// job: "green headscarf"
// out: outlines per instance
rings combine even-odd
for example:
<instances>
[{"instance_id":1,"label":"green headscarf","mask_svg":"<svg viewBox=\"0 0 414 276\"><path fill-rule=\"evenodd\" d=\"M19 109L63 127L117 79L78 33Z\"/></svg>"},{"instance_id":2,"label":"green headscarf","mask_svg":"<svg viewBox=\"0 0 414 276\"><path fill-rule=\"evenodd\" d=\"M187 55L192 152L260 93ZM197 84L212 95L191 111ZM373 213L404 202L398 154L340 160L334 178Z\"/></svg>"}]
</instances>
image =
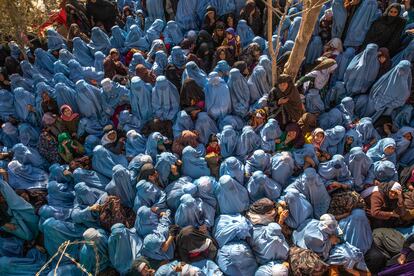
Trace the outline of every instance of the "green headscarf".
<instances>
[{"instance_id":1,"label":"green headscarf","mask_svg":"<svg viewBox=\"0 0 414 276\"><path fill-rule=\"evenodd\" d=\"M63 132L58 135L58 152L61 153L65 153L65 150L62 144L64 143L62 142L68 141L67 145L68 149L72 152L73 150L72 145L72 141L71 137L68 132Z\"/></svg>"}]
</instances>

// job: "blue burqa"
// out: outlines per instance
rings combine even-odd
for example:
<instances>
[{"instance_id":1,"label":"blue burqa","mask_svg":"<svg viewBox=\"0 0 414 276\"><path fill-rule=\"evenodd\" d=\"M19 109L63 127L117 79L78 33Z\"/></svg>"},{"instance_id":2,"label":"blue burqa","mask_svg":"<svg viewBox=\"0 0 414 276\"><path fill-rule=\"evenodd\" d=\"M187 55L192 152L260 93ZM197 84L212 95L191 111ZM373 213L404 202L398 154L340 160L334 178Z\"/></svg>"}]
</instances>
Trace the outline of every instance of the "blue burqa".
<instances>
[{"instance_id":1,"label":"blue burqa","mask_svg":"<svg viewBox=\"0 0 414 276\"><path fill-rule=\"evenodd\" d=\"M167 239L169 235L169 227L171 223L169 217L164 217L160 222L157 227L153 232L153 233L148 235L144 238L142 251L141 252L142 255L154 260L163 261L169 260L173 259L174 255L174 243L168 247L167 251L162 251L162 247L164 243Z\"/></svg>"},{"instance_id":2,"label":"blue burqa","mask_svg":"<svg viewBox=\"0 0 414 276\"><path fill-rule=\"evenodd\" d=\"M137 117L140 121L145 122L152 118L153 114L151 102L152 100L152 90L151 86L138 77L133 77L131 80L129 99L131 106L132 114Z\"/></svg>"},{"instance_id":3,"label":"blue burqa","mask_svg":"<svg viewBox=\"0 0 414 276\"><path fill-rule=\"evenodd\" d=\"M58 32L53 29L48 29L46 35L47 33L47 42L48 50L51 51L55 51L66 48L66 45L65 40Z\"/></svg>"},{"instance_id":4,"label":"blue burqa","mask_svg":"<svg viewBox=\"0 0 414 276\"><path fill-rule=\"evenodd\" d=\"M347 217L339 221L339 226L344 234L343 239L347 242L361 250L365 254L371 247L373 240L372 236L372 232L369 221L364 210L360 209L354 209L351 214Z\"/></svg>"},{"instance_id":5,"label":"blue burqa","mask_svg":"<svg viewBox=\"0 0 414 276\"><path fill-rule=\"evenodd\" d=\"M377 19L378 15L378 6L377 1L373 0L363 0L353 15L347 30L346 36L344 42L344 47L358 47L362 45L364 41L365 37L373 22Z\"/></svg>"},{"instance_id":6,"label":"blue burqa","mask_svg":"<svg viewBox=\"0 0 414 276\"><path fill-rule=\"evenodd\" d=\"M176 21L180 27L183 32L194 29L198 29L198 27L200 23L197 17L197 7L199 3L197 2L202 2L204 1L192 0L183 0L178 2L177 10L176 15ZM202 12L205 13L205 10Z\"/></svg>"},{"instance_id":7,"label":"blue burqa","mask_svg":"<svg viewBox=\"0 0 414 276\"><path fill-rule=\"evenodd\" d=\"M281 136L282 132L277 121L274 119L269 119L260 132L261 140L261 147L264 151L272 153L275 151L275 140Z\"/></svg>"},{"instance_id":8,"label":"blue burqa","mask_svg":"<svg viewBox=\"0 0 414 276\"><path fill-rule=\"evenodd\" d=\"M155 53L154 65L153 63L152 69L154 73L156 76L160 76L165 74L165 70L168 64L168 59L167 54L163 51L160 50Z\"/></svg>"},{"instance_id":9,"label":"blue burqa","mask_svg":"<svg viewBox=\"0 0 414 276\"><path fill-rule=\"evenodd\" d=\"M281 194L282 190L282 186L272 179L266 175L261 171L257 171L252 174L247 184L247 188L251 202L254 202L260 199L265 197L270 199L274 201L278 201L277 200Z\"/></svg>"},{"instance_id":10,"label":"blue burqa","mask_svg":"<svg viewBox=\"0 0 414 276\"><path fill-rule=\"evenodd\" d=\"M172 64L179 68L183 68L187 61L187 59L184 53L184 52L180 46L174 46L171 51L171 53L169 57L168 58L168 63L171 64ZM203 83L205 82L203 81L202 81Z\"/></svg>"},{"instance_id":11,"label":"blue burqa","mask_svg":"<svg viewBox=\"0 0 414 276\"><path fill-rule=\"evenodd\" d=\"M183 82L188 78L192 78L197 84L202 89L207 85L208 81L206 74L203 70L201 70L195 62L191 61L185 65L185 69L182 75L182 82Z\"/></svg>"},{"instance_id":12,"label":"blue burqa","mask_svg":"<svg viewBox=\"0 0 414 276\"><path fill-rule=\"evenodd\" d=\"M334 0L332 3L332 11L333 15L332 20L333 18L331 34L332 38L341 38L344 30L345 29L346 21L348 16L347 11L344 6L343 0Z\"/></svg>"},{"instance_id":13,"label":"blue burqa","mask_svg":"<svg viewBox=\"0 0 414 276\"><path fill-rule=\"evenodd\" d=\"M109 52L112 46L110 40L108 36L102 29L98 27L93 27L91 33L91 41L88 46L90 47L92 55L96 53L94 52L100 51L106 55L110 53Z\"/></svg>"},{"instance_id":14,"label":"blue burqa","mask_svg":"<svg viewBox=\"0 0 414 276\"><path fill-rule=\"evenodd\" d=\"M145 180L140 180L136 186L136 194L134 202L134 211L138 210L142 206L153 207L157 207L161 209L166 209L166 196L165 192L156 185L150 182Z\"/></svg>"},{"instance_id":15,"label":"blue burqa","mask_svg":"<svg viewBox=\"0 0 414 276\"><path fill-rule=\"evenodd\" d=\"M201 112L197 114L197 119L195 123L195 128L199 133L199 141L204 144L207 144L208 142L209 137L211 134L215 134L219 132L216 124L214 120L205 112Z\"/></svg>"},{"instance_id":16,"label":"blue burqa","mask_svg":"<svg viewBox=\"0 0 414 276\"><path fill-rule=\"evenodd\" d=\"M109 178L112 178L112 170L115 165L119 164L127 168L128 164L128 163L125 156L121 155L117 155L108 150L104 147L100 145L99 145L94 148L92 160L92 168L97 172Z\"/></svg>"},{"instance_id":17,"label":"blue burqa","mask_svg":"<svg viewBox=\"0 0 414 276\"><path fill-rule=\"evenodd\" d=\"M146 61L142 54L138 52L136 53L134 53L131 61L128 68L130 76L131 75L135 75L135 69L138 64L140 64L144 65L147 69L151 69L152 67L152 65Z\"/></svg>"},{"instance_id":18,"label":"blue burqa","mask_svg":"<svg viewBox=\"0 0 414 276\"><path fill-rule=\"evenodd\" d=\"M174 139L178 138L184 130L194 130L194 127L195 129L194 123L190 115L189 116L185 110L182 110L178 112L172 130L173 128L173 131Z\"/></svg>"},{"instance_id":19,"label":"blue burqa","mask_svg":"<svg viewBox=\"0 0 414 276\"><path fill-rule=\"evenodd\" d=\"M411 63L405 59L400 62L394 68L381 77L373 86L370 92L369 99L367 106L368 106L365 116L372 116L374 122L376 120L382 115L390 115L393 110L404 105L411 93L412 76L411 75Z\"/></svg>"},{"instance_id":20,"label":"blue burqa","mask_svg":"<svg viewBox=\"0 0 414 276\"><path fill-rule=\"evenodd\" d=\"M44 246L50 256L53 256L58 250L62 243L67 241L83 240L83 234L86 228L80 225L65 221L61 221L54 218L49 218L43 222ZM77 259L81 245L72 245L67 248L66 253ZM63 260L67 260L65 256Z\"/></svg>"},{"instance_id":21,"label":"blue burqa","mask_svg":"<svg viewBox=\"0 0 414 276\"><path fill-rule=\"evenodd\" d=\"M353 147L350 151L345 160L347 164L352 176L354 179L354 186L355 190L359 192L363 190L365 184L371 184L373 183L371 166L373 162L363 151L361 147Z\"/></svg>"},{"instance_id":22,"label":"blue burqa","mask_svg":"<svg viewBox=\"0 0 414 276\"><path fill-rule=\"evenodd\" d=\"M26 276L35 275L43 266L47 260L47 255L41 252L36 248L32 248L27 252L25 256L4 256L0 257L0 274L5 275L13 275Z\"/></svg>"},{"instance_id":23,"label":"blue burqa","mask_svg":"<svg viewBox=\"0 0 414 276\"><path fill-rule=\"evenodd\" d=\"M126 50L125 46L126 34L118 25L114 25L111 30L111 34L112 34L110 38L111 47L114 48L119 49L117 50L121 53L124 53Z\"/></svg>"},{"instance_id":24,"label":"blue burqa","mask_svg":"<svg viewBox=\"0 0 414 276\"><path fill-rule=\"evenodd\" d=\"M411 62L413 61L414 57L414 42L412 39L411 41L408 45L392 58L392 65L395 66L401 61L403 60L407 60Z\"/></svg>"},{"instance_id":25,"label":"blue burqa","mask_svg":"<svg viewBox=\"0 0 414 276\"><path fill-rule=\"evenodd\" d=\"M157 156L155 168L157 171L159 175L159 179L165 187L169 184L169 178L171 174L171 166L176 164L177 160L178 161L177 157L173 154L169 152L163 152Z\"/></svg>"},{"instance_id":26,"label":"blue burqa","mask_svg":"<svg viewBox=\"0 0 414 276\"><path fill-rule=\"evenodd\" d=\"M161 18L160 20L159 18L154 21L146 32L146 34L145 36L149 44L152 44L153 41L160 38L160 36L164 28L165 23Z\"/></svg>"},{"instance_id":27,"label":"blue burqa","mask_svg":"<svg viewBox=\"0 0 414 276\"><path fill-rule=\"evenodd\" d=\"M236 156L242 160L244 161L246 159L256 150L260 148L261 143L261 139L259 135L255 132L251 126L245 126L243 129L241 134L239 138L236 150Z\"/></svg>"},{"instance_id":28,"label":"blue burqa","mask_svg":"<svg viewBox=\"0 0 414 276\"><path fill-rule=\"evenodd\" d=\"M76 36L73 40L73 54L81 65L84 66L90 66L94 65L94 56L91 49L88 44L85 43L81 38L77 37Z\"/></svg>"},{"instance_id":29,"label":"blue burqa","mask_svg":"<svg viewBox=\"0 0 414 276\"><path fill-rule=\"evenodd\" d=\"M380 140L379 140L375 145L368 150L367 155L367 156L371 158L373 162L375 162L383 160L387 160L393 162L395 165L397 161L397 157L395 152L389 155L386 154L384 150L388 147L392 147L396 148L396 143L394 139L390 138L385 138Z\"/></svg>"},{"instance_id":30,"label":"blue burqa","mask_svg":"<svg viewBox=\"0 0 414 276\"><path fill-rule=\"evenodd\" d=\"M331 199L325 187L322 178L318 174L315 169L311 168L307 168L293 183L286 188L287 191L292 188L295 189L305 196L308 201L312 204L313 210L313 216L319 219L323 214L327 213L330 203Z\"/></svg>"},{"instance_id":31,"label":"blue burqa","mask_svg":"<svg viewBox=\"0 0 414 276\"><path fill-rule=\"evenodd\" d=\"M148 16L147 18L152 22L156 20L156 19L160 19L165 20L164 9L164 1L162 0L147 0L146 3L146 9Z\"/></svg>"},{"instance_id":32,"label":"blue burqa","mask_svg":"<svg viewBox=\"0 0 414 276\"><path fill-rule=\"evenodd\" d=\"M147 38L143 36L144 34L140 27L137 25L132 25L126 37L125 46L128 50L135 48L136 48L140 50L145 51L149 50L150 44L147 39Z\"/></svg>"},{"instance_id":33,"label":"blue burqa","mask_svg":"<svg viewBox=\"0 0 414 276\"><path fill-rule=\"evenodd\" d=\"M378 161L373 164L373 169L372 167L373 175L373 179L377 180L381 182L398 181L398 173L395 164L387 160L381 160L383 161Z\"/></svg>"},{"instance_id":34,"label":"blue burqa","mask_svg":"<svg viewBox=\"0 0 414 276\"><path fill-rule=\"evenodd\" d=\"M216 120L223 117L231 112L231 101L229 89L225 81L221 78L217 72L213 72L209 74L208 83L205 88L205 99L206 109L208 113L212 119Z\"/></svg>"},{"instance_id":35,"label":"blue burqa","mask_svg":"<svg viewBox=\"0 0 414 276\"><path fill-rule=\"evenodd\" d=\"M351 97L360 94L366 93L371 86L375 81L379 72L380 64L378 58L378 46L375 44L368 44L365 50L359 54L354 57L348 66L345 72L344 77L344 81L346 85L347 92L347 96Z\"/></svg>"},{"instance_id":36,"label":"blue burqa","mask_svg":"<svg viewBox=\"0 0 414 276\"><path fill-rule=\"evenodd\" d=\"M325 138L321 146L321 150L325 151L331 155L339 154L343 146L343 140L345 136L346 132L345 128L342 126L336 126L335 128L329 129L325 131Z\"/></svg>"},{"instance_id":37,"label":"blue burqa","mask_svg":"<svg viewBox=\"0 0 414 276\"><path fill-rule=\"evenodd\" d=\"M14 99L15 115L18 117L16 118L22 120L20 121L25 121L36 125L37 120L36 119L35 113L28 111L27 106L30 105L34 107L36 106L35 97L34 95L23 88L18 87L14 91Z\"/></svg>"},{"instance_id":38,"label":"blue burqa","mask_svg":"<svg viewBox=\"0 0 414 276\"><path fill-rule=\"evenodd\" d=\"M108 236L106 232L101 229L89 228L83 234L83 238L87 241L94 243L94 247L89 244L85 244L81 247L79 255L79 262L85 267L87 271L91 272L97 269L95 265L98 258L99 271L104 271L107 267L111 266L108 249ZM94 249L94 248L96 248L96 253ZM95 256L97 252L98 256Z\"/></svg>"},{"instance_id":39,"label":"blue burqa","mask_svg":"<svg viewBox=\"0 0 414 276\"><path fill-rule=\"evenodd\" d=\"M217 254L217 263L221 271L226 275L238 275L253 276L257 269L257 265L255 257L250 247L247 243L243 242L232 242L220 248Z\"/></svg>"},{"instance_id":40,"label":"blue burqa","mask_svg":"<svg viewBox=\"0 0 414 276\"><path fill-rule=\"evenodd\" d=\"M176 87L164 76L157 77L155 85L152 91L152 107L154 114L154 116L162 120L174 120L179 110L179 94Z\"/></svg>"},{"instance_id":41,"label":"blue burqa","mask_svg":"<svg viewBox=\"0 0 414 276\"><path fill-rule=\"evenodd\" d=\"M135 224L135 228L138 235L143 238L147 235L152 233L157 227L160 219L162 219L162 217L159 219L157 214L151 210L152 209L146 206L142 206L138 209ZM170 211L167 211L168 215L166 216L169 216Z\"/></svg>"},{"instance_id":42,"label":"blue burqa","mask_svg":"<svg viewBox=\"0 0 414 276\"><path fill-rule=\"evenodd\" d=\"M305 100L305 107L307 112L312 113L323 113L325 110L325 105L323 100L318 89L314 89L312 88L306 93Z\"/></svg>"},{"instance_id":43,"label":"blue burqa","mask_svg":"<svg viewBox=\"0 0 414 276\"><path fill-rule=\"evenodd\" d=\"M14 95L10 91L3 89L1 89L0 92L0 114L1 118L5 121L10 117L8 116L14 115Z\"/></svg>"},{"instance_id":44,"label":"blue burqa","mask_svg":"<svg viewBox=\"0 0 414 276\"><path fill-rule=\"evenodd\" d=\"M313 216L313 208L311 204L306 198L305 196L298 191L292 188L286 191L286 193L283 197L283 199L286 203L289 211L289 215L285 222L288 226L296 230L304 221Z\"/></svg>"},{"instance_id":45,"label":"blue burqa","mask_svg":"<svg viewBox=\"0 0 414 276\"><path fill-rule=\"evenodd\" d=\"M176 211L179 206L181 202L180 198L184 195L190 195L194 197L198 196L197 195L197 186L192 183L193 179L187 176L183 176L178 179L167 186L165 190L164 190L167 195L167 204L169 208L173 211Z\"/></svg>"},{"instance_id":46,"label":"blue burqa","mask_svg":"<svg viewBox=\"0 0 414 276\"><path fill-rule=\"evenodd\" d=\"M142 241L137 234L134 228L130 229L126 228L124 224L118 223L111 227L111 234L108 240L108 248L109 258L113 266L118 272L122 273L126 273L131 267L135 259L136 259L140 256L140 252L143 245Z\"/></svg>"},{"instance_id":47,"label":"blue burqa","mask_svg":"<svg viewBox=\"0 0 414 276\"><path fill-rule=\"evenodd\" d=\"M253 72L248 81L248 84L250 92L250 104L254 103L266 94L271 90L271 86L268 84L267 79L267 75L266 71L263 67L259 65L254 68Z\"/></svg>"},{"instance_id":48,"label":"blue burqa","mask_svg":"<svg viewBox=\"0 0 414 276\"><path fill-rule=\"evenodd\" d=\"M332 77L332 82L341 81L343 81L345 72L347 70L348 66L353 58L355 57L355 49L351 47L346 49L345 50L345 51L341 53L336 57L336 61L338 66Z\"/></svg>"},{"instance_id":49,"label":"blue burqa","mask_svg":"<svg viewBox=\"0 0 414 276\"><path fill-rule=\"evenodd\" d=\"M101 100L100 90L93 86L88 84L85 81L81 80L76 83L76 89L77 93L76 98L77 105L79 109L80 114L85 117L94 118L100 118L103 110Z\"/></svg>"},{"instance_id":50,"label":"blue burqa","mask_svg":"<svg viewBox=\"0 0 414 276\"><path fill-rule=\"evenodd\" d=\"M306 52L306 56L305 63L308 64L314 64L317 59L322 55L323 51L323 43L321 37L318 35L314 35L316 36L312 36L311 40L308 45Z\"/></svg>"},{"instance_id":51,"label":"blue burqa","mask_svg":"<svg viewBox=\"0 0 414 276\"><path fill-rule=\"evenodd\" d=\"M121 165L117 165L112 168L113 173L112 180L108 184L104 190L110 195L116 196L120 198L122 205L129 207L133 207L134 203L135 193L135 187L133 186L133 182L130 173L126 168Z\"/></svg>"},{"instance_id":52,"label":"blue burqa","mask_svg":"<svg viewBox=\"0 0 414 276\"><path fill-rule=\"evenodd\" d=\"M245 20L239 20L236 31L237 35L240 37L241 47L244 48L248 46L252 41L255 36L254 32L252 30Z\"/></svg>"},{"instance_id":53,"label":"blue burqa","mask_svg":"<svg viewBox=\"0 0 414 276\"><path fill-rule=\"evenodd\" d=\"M243 241L247 238L252 238L250 233L253 227L250 221L243 216L239 214L235 214L233 215L221 215L217 218L214 226L213 235L219 246L222 247L227 244L231 242Z\"/></svg>"},{"instance_id":54,"label":"blue burqa","mask_svg":"<svg viewBox=\"0 0 414 276\"><path fill-rule=\"evenodd\" d=\"M217 135L219 142L220 148L220 152L222 157L225 158L229 157L233 155L236 149L237 145L238 134L237 133L231 125L227 125L223 128L222 132L217 134Z\"/></svg>"},{"instance_id":55,"label":"blue burqa","mask_svg":"<svg viewBox=\"0 0 414 276\"><path fill-rule=\"evenodd\" d=\"M255 171L261 171L267 174L269 174L271 169L271 155L267 153L260 149L255 151L254 150L253 154L246 159L245 168L245 172L247 176L251 176Z\"/></svg>"},{"instance_id":56,"label":"blue burqa","mask_svg":"<svg viewBox=\"0 0 414 276\"><path fill-rule=\"evenodd\" d=\"M234 68L230 70L228 83L227 84L229 89L233 114L243 117L245 117L249 110L249 103L250 99L249 86L247 81L237 68Z\"/></svg>"},{"instance_id":57,"label":"blue burqa","mask_svg":"<svg viewBox=\"0 0 414 276\"><path fill-rule=\"evenodd\" d=\"M175 216L175 223L183 228L187 226L199 227L205 224L211 227L214 222L212 220L209 224L206 220L206 217L202 208L202 199L196 199L192 196L188 194L183 194L180 199L180 203L176 211Z\"/></svg>"},{"instance_id":58,"label":"blue burqa","mask_svg":"<svg viewBox=\"0 0 414 276\"><path fill-rule=\"evenodd\" d=\"M12 160L8 165L7 171L9 175L9 184L15 189L34 189L38 188L43 189L45 188L48 180L48 175L44 170L34 166L31 163L25 164L22 163L17 160Z\"/></svg>"},{"instance_id":59,"label":"blue burqa","mask_svg":"<svg viewBox=\"0 0 414 276\"><path fill-rule=\"evenodd\" d=\"M229 157L222 162L220 166L220 176L227 175L231 177L241 184L244 185L244 167L243 163L236 158L234 157Z\"/></svg>"},{"instance_id":60,"label":"blue burqa","mask_svg":"<svg viewBox=\"0 0 414 276\"><path fill-rule=\"evenodd\" d=\"M311 219L313 220L308 220L301 225L297 230L293 232L292 239L294 244L300 247L305 249L309 249L318 254L322 260L328 259L330 250L333 246L329 239L330 235L334 234L337 227L337 222L334 220L327 224L322 221Z\"/></svg>"},{"instance_id":61,"label":"blue burqa","mask_svg":"<svg viewBox=\"0 0 414 276\"><path fill-rule=\"evenodd\" d=\"M299 31L299 28L301 23L302 17L300 16L296 16L291 23L291 25L290 25L287 37L287 40L295 41L296 38Z\"/></svg>"},{"instance_id":62,"label":"blue burqa","mask_svg":"<svg viewBox=\"0 0 414 276\"><path fill-rule=\"evenodd\" d=\"M361 118L355 128L359 135L359 139L362 143L364 145L371 143L372 143L373 140L376 141L380 140L381 138L377 131L374 127L372 119L368 117L363 117L365 118Z\"/></svg>"},{"instance_id":63,"label":"blue burqa","mask_svg":"<svg viewBox=\"0 0 414 276\"><path fill-rule=\"evenodd\" d=\"M2 226L1 229L3 231L11 234L21 239L25 240L30 241L36 238L38 231L38 217L35 213L35 208L31 204L27 202L21 197L16 194L16 193L8 183L2 180L0 182L0 192L7 204L8 208L7 210L3 210L12 218L9 223L13 224L17 228L14 230L10 230L9 228Z\"/></svg>"},{"instance_id":64,"label":"blue burqa","mask_svg":"<svg viewBox=\"0 0 414 276\"><path fill-rule=\"evenodd\" d=\"M53 65L56 60L56 58L50 53L40 48L37 48L34 52L36 58L34 64L40 72L42 74L46 77L53 76L54 71L54 67Z\"/></svg>"},{"instance_id":65,"label":"blue burqa","mask_svg":"<svg viewBox=\"0 0 414 276\"><path fill-rule=\"evenodd\" d=\"M289 179L290 179L293 174L295 166L295 163L291 153L287 152L276 153L272 158L272 164L271 175L274 180L285 188L288 184Z\"/></svg>"},{"instance_id":66,"label":"blue burqa","mask_svg":"<svg viewBox=\"0 0 414 276\"><path fill-rule=\"evenodd\" d=\"M184 37L182 32L179 26L176 21L170 20L172 21L168 21L164 30L165 42L167 44L169 44L174 47L175 46L179 45L181 41L182 41Z\"/></svg>"},{"instance_id":67,"label":"blue burqa","mask_svg":"<svg viewBox=\"0 0 414 276\"><path fill-rule=\"evenodd\" d=\"M325 182L325 187L336 181L347 185L351 188L353 187L353 180L350 172L347 165L346 165L344 157L338 154L333 156L331 160L325 162L320 164L318 170L319 175L322 177Z\"/></svg>"},{"instance_id":68,"label":"blue burqa","mask_svg":"<svg viewBox=\"0 0 414 276\"><path fill-rule=\"evenodd\" d=\"M210 171L204 158L204 157L200 156L196 149L195 149L190 146L188 146L184 148L182 155L182 159L183 163L182 167L182 171L184 175L189 176L194 179L196 179L202 176L208 176L210 175Z\"/></svg>"},{"instance_id":69,"label":"blue burqa","mask_svg":"<svg viewBox=\"0 0 414 276\"><path fill-rule=\"evenodd\" d=\"M104 61L106 57L101 51L97 51L96 53L95 51L94 58L95 56L94 67L96 72L104 72Z\"/></svg>"},{"instance_id":70,"label":"blue burqa","mask_svg":"<svg viewBox=\"0 0 414 276\"><path fill-rule=\"evenodd\" d=\"M256 257L257 262L262 265L267 263L271 261L282 260L287 260L288 257L289 247L288 243L286 241L281 228L279 224L274 222L267 225L259 225L254 227L253 230L252 238L249 243L250 243L253 252Z\"/></svg>"},{"instance_id":71,"label":"blue burqa","mask_svg":"<svg viewBox=\"0 0 414 276\"><path fill-rule=\"evenodd\" d=\"M231 214L240 213L247 210L249 206L249 200L248 191L239 183L234 179L227 175L225 175L219 178L219 184L215 192L218 202L220 210L220 214Z\"/></svg>"}]
</instances>

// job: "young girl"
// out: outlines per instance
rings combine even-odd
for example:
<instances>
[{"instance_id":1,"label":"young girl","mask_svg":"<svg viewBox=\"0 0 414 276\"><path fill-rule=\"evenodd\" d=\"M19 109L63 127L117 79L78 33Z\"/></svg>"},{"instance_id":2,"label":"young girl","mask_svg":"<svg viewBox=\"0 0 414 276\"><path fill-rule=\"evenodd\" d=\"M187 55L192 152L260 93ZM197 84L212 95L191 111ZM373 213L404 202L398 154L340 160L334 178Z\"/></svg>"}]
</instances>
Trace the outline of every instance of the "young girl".
<instances>
[{"instance_id":1,"label":"young girl","mask_svg":"<svg viewBox=\"0 0 414 276\"><path fill-rule=\"evenodd\" d=\"M205 160L206 160L211 172L211 175L217 178L218 178L219 174L219 164L221 156L220 153L220 147L219 145L217 136L215 134L211 134L209 138L208 147L207 145Z\"/></svg>"},{"instance_id":2,"label":"young girl","mask_svg":"<svg viewBox=\"0 0 414 276\"><path fill-rule=\"evenodd\" d=\"M238 57L240 54L240 48L241 44L240 41L240 37L238 36L233 28L230 28L226 29L226 36L223 41L222 46L224 46L228 47L230 51L233 55L234 57Z\"/></svg>"}]
</instances>

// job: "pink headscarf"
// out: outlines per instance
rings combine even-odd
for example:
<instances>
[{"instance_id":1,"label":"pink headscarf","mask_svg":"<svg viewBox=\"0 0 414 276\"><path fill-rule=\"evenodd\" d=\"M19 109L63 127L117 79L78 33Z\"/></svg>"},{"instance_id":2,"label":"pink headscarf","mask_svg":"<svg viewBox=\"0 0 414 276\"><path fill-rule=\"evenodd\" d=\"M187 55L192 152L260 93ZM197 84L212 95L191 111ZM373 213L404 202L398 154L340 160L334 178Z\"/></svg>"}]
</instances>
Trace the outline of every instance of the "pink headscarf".
<instances>
[{"instance_id":1,"label":"pink headscarf","mask_svg":"<svg viewBox=\"0 0 414 276\"><path fill-rule=\"evenodd\" d=\"M78 116L79 118L79 114L78 113L74 113L72 109L69 105L62 105L60 109L61 114L60 118L64 121L71 121L77 118ZM64 111L65 109L69 109L72 113L71 117L70 115L69 117L64 115Z\"/></svg>"}]
</instances>

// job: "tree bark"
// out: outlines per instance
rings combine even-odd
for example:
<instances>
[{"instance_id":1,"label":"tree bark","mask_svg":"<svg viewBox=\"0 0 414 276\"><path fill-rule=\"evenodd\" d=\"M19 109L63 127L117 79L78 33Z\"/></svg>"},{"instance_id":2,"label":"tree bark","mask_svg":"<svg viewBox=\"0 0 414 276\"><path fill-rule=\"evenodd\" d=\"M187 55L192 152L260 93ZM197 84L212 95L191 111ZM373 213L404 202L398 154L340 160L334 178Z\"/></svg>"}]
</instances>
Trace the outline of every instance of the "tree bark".
<instances>
[{"instance_id":1,"label":"tree bark","mask_svg":"<svg viewBox=\"0 0 414 276\"><path fill-rule=\"evenodd\" d=\"M306 49L309 42L312 36L319 15L323 5L327 1L323 0L304 0L304 11L302 14L302 19L298 34L295 40L293 49L284 70L284 73L290 75L294 80L298 73L305 56Z\"/></svg>"},{"instance_id":2,"label":"tree bark","mask_svg":"<svg viewBox=\"0 0 414 276\"><path fill-rule=\"evenodd\" d=\"M267 29L268 43L268 47L272 63L272 86L274 86L277 80L277 57L274 50L273 45L272 36L273 38L273 25L272 27L273 19L273 8L272 10L273 5L272 0L267 0ZM280 39L278 38L276 43L278 44L276 46L281 43L278 43Z\"/></svg>"}]
</instances>

